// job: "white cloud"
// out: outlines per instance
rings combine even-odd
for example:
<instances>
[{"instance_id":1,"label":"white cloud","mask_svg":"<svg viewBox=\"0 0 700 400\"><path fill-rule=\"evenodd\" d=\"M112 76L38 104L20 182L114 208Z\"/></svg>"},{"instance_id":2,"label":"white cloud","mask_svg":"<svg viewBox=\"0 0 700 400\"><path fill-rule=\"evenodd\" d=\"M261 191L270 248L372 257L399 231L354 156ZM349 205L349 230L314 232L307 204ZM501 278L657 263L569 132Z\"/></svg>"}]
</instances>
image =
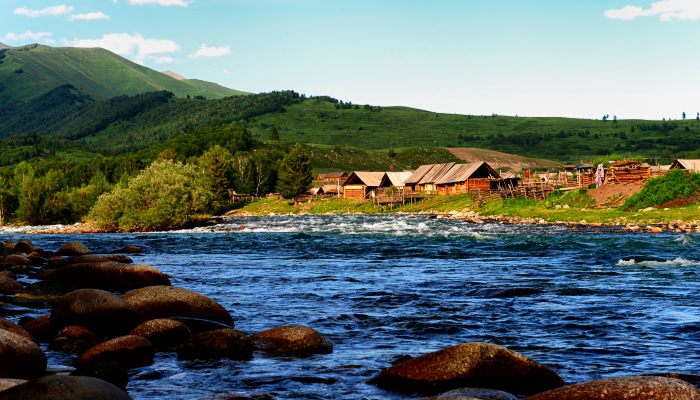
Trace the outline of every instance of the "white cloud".
<instances>
[{"instance_id":1,"label":"white cloud","mask_svg":"<svg viewBox=\"0 0 700 400\"><path fill-rule=\"evenodd\" d=\"M10 42L21 44L31 41L34 42L40 42L48 44L54 43L54 40L50 38L53 34L49 32L38 32L26 31L19 34L13 32L9 32L4 36L3 40Z\"/></svg>"},{"instance_id":2,"label":"white cloud","mask_svg":"<svg viewBox=\"0 0 700 400\"><path fill-rule=\"evenodd\" d=\"M155 59L155 62L159 64L161 64L172 63L176 61L176 59L172 57L167 56L165 57L159 57Z\"/></svg>"},{"instance_id":3,"label":"white cloud","mask_svg":"<svg viewBox=\"0 0 700 400\"><path fill-rule=\"evenodd\" d=\"M229 46L219 47L209 47L205 44L202 44L200 48L194 53L189 56L193 58L208 57L219 57L228 55L232 53Z\"/></svg>"},{"instance_id":4,"label":"white cloud","mask_svg":"<svg viewBox=\"0 0 700 400\"><path fill-rule=\"evenodd\" d=\"M156 4L162 6L173 6L188 7L191 1L179 0L129 0L129 3L133 5L137 5Z\"/></svg>"},{"instance_id":5,"label":"white cloud","mask_svg":"<svg viewBox=\"0 0 700 400\"><path fill-rule=\"evenodd\" d=\"M77 47L99 47L104 48L122 56L132 58L139 63L143 63L146 58L158 55L166 55L172 53L180 52L180 47L176 42L166 39L154 39L144 38L141 34L114 33L104 35L98 39L75 39L70 45Z\"/></svg>"},{"instance_id":6,"label":"white cloud","mask_svg":"<svg viewBox=\"0 0 700 400\"><path fill-rule=\"evenodd\" d=\"M662 0L652 3L649 8L643 8L639 6L632 5L628 5L620 9L614 9L606 10L603 14L608 18L622 20L632 20L639 17L658 16L661 21L684 20L695 20L700 19L700 1L696 0Z\"/></svg>"},{"instance_id":7,"label":"white cloud","mask_svg":"<svg viewBox=\"0 0 700 400\"><path fill-rule=\"evenodd\" d=\"M103 12L97 11L99 12L92 12L80 14L74 14L69 17L70 21L79 20L87 21L98 20L104 20L109 19L109 16L103 13Z\"/></svg>"},{"instance_id":8,"label":"white cloud","mask_svg":"<svg viewBox=\"0 0 700 400\"><path fill-rule=\"evenodd\" d=\"M14 15L21 15L35 18L42 16L58 16L71 13L75 7L63 5L59 5L55 6L37 10L26 8L28 7L21 7L14 10Z\"/></svg>"}]
</instances>

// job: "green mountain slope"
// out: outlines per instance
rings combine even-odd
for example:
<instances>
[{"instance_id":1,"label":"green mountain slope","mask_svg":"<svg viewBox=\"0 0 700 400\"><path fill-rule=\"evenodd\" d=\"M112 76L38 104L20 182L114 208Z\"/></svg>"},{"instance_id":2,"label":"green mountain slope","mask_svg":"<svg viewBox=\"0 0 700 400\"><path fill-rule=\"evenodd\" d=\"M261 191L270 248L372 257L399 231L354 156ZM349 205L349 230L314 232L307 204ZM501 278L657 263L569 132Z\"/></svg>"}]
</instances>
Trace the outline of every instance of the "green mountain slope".
<instances>
[{"instance_id":1,"label":"green mountain slope","mask_svg":"<svg viewBox=\"0 0 700 400\"><path fill-rule=\"evenodd\" d=\"M61 85L69 84L81 92L98 100L105 100L115 96L136 94L155 91L167 90L179 97L196 96L215 98L245 94L244 92L226 88L212 83L195 80L178 81L162 73L134 63L104 49L96 48L57 48L40 45L30 45L22 47L0 50L0 101L25 101L41 95Z\"/></svg>"}]
</instances>

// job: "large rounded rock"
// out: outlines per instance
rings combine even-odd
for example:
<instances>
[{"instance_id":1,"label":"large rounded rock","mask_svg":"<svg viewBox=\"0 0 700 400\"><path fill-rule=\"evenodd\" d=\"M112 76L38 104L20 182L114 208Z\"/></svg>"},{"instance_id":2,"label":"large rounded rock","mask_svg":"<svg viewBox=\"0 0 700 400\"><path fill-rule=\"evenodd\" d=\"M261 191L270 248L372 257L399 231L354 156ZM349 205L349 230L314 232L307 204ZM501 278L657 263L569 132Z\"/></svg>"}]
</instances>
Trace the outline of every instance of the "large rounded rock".
<instances>
[{"instance_id":1,"label":"large rounded rock","mask_svg":"<svg viewBox=\"0 0 700 400\"><path fill-rule=\"evenodd\" d=\"M17 334L26 338L33 341L34 339L32 335L28 331L21 327L4 318L0 318L0 330L5 330Z\"/></svg>"},{"instance_id":2,"label":"large rounded rock","mask_svg":"<svg viewBox=\"0 0 700 400\"><path fill-rule=\"evenodd\" d=\"M630 376L604 379L571 385L537 394L528 398L528 400L629 400L700 400L700 392L693 386L678 379L661 377L645 376Z\"/></svg>"},{"instance_id":3,"label":"large rounded rock","mask_svg":"<svg viewBox=\"0 0 700 400\"><path fill-rule=\"evenodd\" d=\"M435 393L461 387L476 387L496 389L516 394L532 394L559 387L563 385L562 379L550 369L518 353L497 345L477 342L472 342L451 347L402 362L383 370L372 382L386 389L405 392Z\"/></svg>"},{"instance_id":4,"label":"large rounded rock","mask_svg":"<svg viewBox=\"0 0 700 400\"><path fill-rule=\"evenodd\" d=\"M0 392L0 400L129 400L132 398L123 391L112 384L103 380L95 378L82 376L52 375L27 382L4 391Z\"/></svg>"},{"instance_id":5,"label":"large rounded rock","mask_svg":"<svg viewBox=\"0 0 700 400\"><path fill-rule=\"evenodd\" d=\"M109 361L114 361L126 368L131 368L148 365L152 364L155 352L151 343L144 337L133 335L128 335L113 339L100 343L81 354L75 362L75 366L79 368L87 368L100 362Z\"/></svg>"},{"instance_id":6,"label":"large rounded rock","mask_svg":"<svg viewBox=\"0 0 700 400\"><path fill-rule=\"evenodd\" d=\"M36 318L25 321L20 323L21 327L25 329L36 340L40 342L47 342L53 338L55 331L51 328L50 323L50 315L43 315Z\"/></svg>"},{"instance_id":7,"label":"large rounded rock","mask_svg":"<svg viewBox=\"0 0 700 400\"><path fill-rule=\"evenodd\" d=\"M207 319L233 326L233 320L227 310L213 299L198 293L182 288L170 286L152 286L126 292L122 297L138 314L140 321L144 322L152 319L165 318L180 316Z\"/></svg>"},{"instance_id":8,"label":"large rounded rock","mask_svg":"<svg viewBox=\"0 0 700 400\"><path fill-rule=\"evenodd\" d=\"M99 338L94 332L87 328L75 325L71 325L63 328L59 331L56 337L49 345L49 348L65 351L77 352L81 352L94 346L101 340Z\"/></svg>"},{"instance_id":9,"label":"large rounded rock","mask_svg":"<svg viewBox=\"0 0 700 400\"><path fill-rule=\"evenodd\" d=\"M59 249L58 253L59 255L76 256L86 255L93 253L86 246L79 242L70 242L65 244Z\"/></svg>"},{"instance_id":10,"label":"large rounded rock","mask_svg":"<svg viewBox=\"0 0 700 400\"><path fill-rule=\"evenodd\" d=\"M519 400L517 397L509 393L492 389L470 388L462 388L446 392L431 398L431 400Z\"/></svg>"},{"instance_id":11,"label":"large rounded rock","mask_svg":"<svg viewBox=\"0 0 700 400\"><path fill-rule=\"evenodd\" d=\"M0 392L27 382L28 381L23 379L5 378L0 378Z\"/></svg>"},{"instance_id":12,"label":"large rounded rock","mask_svg":"<svg viewBox=\"0 0 700 400\"><path fill-rule=\"evenodd\" d=\"M191 334L190 330L184 323L169 319L154 319L143 323L133 329L128 333L131 335L138 335L146 338L153 344L156 349L166 349L176 347L184 342Z\"/></svg>"},{"instance_id":13,"label":"large rounded rock","mask_svg":"<svg viewBox=\"0 0 700 400\"><path fill-rule=\"evenodd\" d=\"M13 279L9 277L4 275L0 275L0 294L13 294L19 292L21 288L21 286L18 282Z\"/></svg>"},{"instance_id":14,"label":"large rounded rock","mask_svg":"<svg viewBox=\"0 0 700 400\"><path fill-rule=\"evenodd\" d=\"M45 356L39 346L31 340L17 334L4 330L0 330L0 378L34 378L43 374L46 369L47 361Z\"/></svg>"},{"instance_id":15,"label":"large rounded rock","mask_svg":"<svg viewBox=\"0 0 700 400\"><path fill-rule=\"evenodd\" d=\"M87 263L70 264L41 272L34 277L39 279L56 280L67 282L76 287L83 288L95 288L111 290L126 290L156 285L170 285L170 279L164 274L155 268L143 265L134 265L111 261L109 262Z\"/></svg>"},{"instance_id":16,"label":"large rounded rock","mask_svg":"<svg viewBox=\"0 0 700 400\"><path fill-rule=\"evenodd\" d=\"M242 332L232 329L220 329L216 330L203 332L191 335L189 339L181 346L177 349L178 359L188 360L189 359L212 359L227 358L235 360L248 360L252 359L252 345L249 338Z\"/></svg>"},{"instance_id":17,"label":"large rounded rock","mask_svg":"<svg viewBox=\"0 0 700 400\"><path fill-rule=\"evenodd\" d=\"M30 258L26 255L14 254L6 256L2 260L5 265L12 266L31 266L32 262Z\"/></svg>"},{"instance_id":18,"label":"large rounded rock","mask_svg":"<svg viewBox=\"0 0 700 400\"><path fill-rule=\"evenodd\" d=\"M143 253L144 249L143 247L134 245L128 245L118 249L109 252L115 254L123 253L128 254L138 254Z\"/></svg>"},{"instance_id":19,"label":"large rounded rock","mask_svg":"<svg viewBox=\"0 0 700 400\"><path fill-rule=\"evenodd\" d=\"M28 240L21 240L15 244L14 249L15 252L27 254L28 255L35 251L32 242Z\"/></svg>"},{"instance_id":20,"label":"large rounded rock","mask_svg":"<svg viewBox=\"0 0 700 400\"><path fill-rule=\"evenodd\" d=\"M331 341L314 329L304 326L296 325L278 327L256 334L251 339L256 349L258 349L270 354L284 356L305 356L313 354L327 354L333 352L333 346Z\"/></svg>"},{"instance_id":21,"label":"large rounded rock","mask_svg":"<svg viewBox=\"0 0 700 400\"><path fill-rule=\"evenodd\" d=\"M117 263L130 264L134 261L129 257L125 255L107 255L89 254L87 255L77 256L68 258L64 260L64 264L73 264L94 263L117 262Z\"/></svg>"},{"instance_id":22,"label":"large rounded rock","mask_svg":"<svg viewBox=\"0 0 700 400\"><path fill-rule=\"evenodd\" d=\"M65 282L55 281L39 281L22 288L21 291L16 296L22 299L34 301L40 301L55 302L62 296L79 288L77 288Z\"/></svg>"},{"instance_id":23,"label":"large rounded rock","mask_svg":"<svg viewBox=\"0 0 700 400\"><path fill-rule=\"evenodd\" d=\"M75 325L87 327L98 333L112 334L128 332L136 323L137 316L128 303L119 297L109 292L96 289L79 289L60 297L52 309L51 318L51 326L56 330L69 325Z\"/></svg>"}]
</instances>

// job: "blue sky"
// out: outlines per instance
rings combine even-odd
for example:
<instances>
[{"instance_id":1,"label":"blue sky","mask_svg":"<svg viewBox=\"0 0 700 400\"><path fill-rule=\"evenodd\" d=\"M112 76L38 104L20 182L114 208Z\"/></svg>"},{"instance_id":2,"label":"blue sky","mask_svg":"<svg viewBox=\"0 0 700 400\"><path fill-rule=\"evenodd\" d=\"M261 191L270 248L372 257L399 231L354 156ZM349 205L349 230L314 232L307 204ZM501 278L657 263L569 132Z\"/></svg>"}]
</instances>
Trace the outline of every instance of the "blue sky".
<instances>
[{"instance_id":1,"label":"blue sky","mask_svg":"<svg viewBox=\"0 0 700 400\"><path fill-rule=\"evenodd\" d=\"M622 118L679 118L682 111L694 116L700 107L700 0L568 0L546 1L510 0L346 0L3 0L0 15L0 41L13 45L37 42L58 46L101 46L157 70L170 69L186 77L210 80L232 88L255 92L289 89L312 95L328 95L361 104L404 105L441 112L533 116L563 116L597 118L607 113Z\"/></svg>"}]
</instances>

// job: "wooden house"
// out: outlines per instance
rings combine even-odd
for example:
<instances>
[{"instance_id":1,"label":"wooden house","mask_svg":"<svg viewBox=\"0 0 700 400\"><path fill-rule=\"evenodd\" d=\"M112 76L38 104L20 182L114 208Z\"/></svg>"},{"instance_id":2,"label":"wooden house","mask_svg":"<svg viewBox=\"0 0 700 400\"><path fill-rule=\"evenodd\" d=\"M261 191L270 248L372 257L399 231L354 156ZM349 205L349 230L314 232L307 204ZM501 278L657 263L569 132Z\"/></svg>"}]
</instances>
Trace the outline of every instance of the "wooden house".
<instances>
[{"instance_id":1,"label":"wooden house","mask_svg":"<svg viewBox=\"0 0 700 400\"><path fill-rule=\"evenodd\" d=\"M445 195L460 193L467 193L474 190L482 192L491 190L492 182L501 179L499 173L485 162L481 161L464 164L455 164L435 182L437 193Z\"/></svg>"},{"instance_id":2,"label":"wooden house","mask_svg":"<svg viewBox=\"0 0 700 400\"><path fill-rule=\"evenodd\" d=\"M403 171L399 172L386 172L386 176L389 181L390 186L392 186L399 190L403 191L406 185L406 181L413 173L413 171Z\"/></svg>"},{"instance_id":3,"label":"wooden house","mask_svg":"<svg viewBox=\"0 0 700 400\"><path fill-rule=\"evenodd\" d=\"M442 164L434 164L422 165L417 168L409 178L405 180L406 191L432 193L437 193L437 189L436 182L456 164L454 163L444 163Z\"/></svg>"},{"instance_id":4,"label":"wooden house","mask_svg":"<svg viewBox=\"0 0 700 400\"><path fill-rule=\"evenodd\" d=\"M388 179L385 172L352 171L348 176L343 185L344 193L344 198L361 200L376 196L376 190L381 187L389 187Z\"/></svg>"},{"instance_id":5,"label":"wooden house","mask_svg":"<svg viewBox=\"0 0 700 400\"><path fill-rule=\"evenodd\" d=\"M677 159L671 164L670 169L682 169L686 170L700 173L700 160L696 159Z\"/></svg>"},{"instance_id":6,"label":"wooden house","mask_svg":"<svg viewBox=\"0 0 700 400\"><path fill-rule=\"evenodd\" d=\"M338 185L334 185L323 185L319 187L315 187L309 190L309 194L321 197L338 197L342 196L343 191L343 187Z\"/></svg>"}]
</instances>

